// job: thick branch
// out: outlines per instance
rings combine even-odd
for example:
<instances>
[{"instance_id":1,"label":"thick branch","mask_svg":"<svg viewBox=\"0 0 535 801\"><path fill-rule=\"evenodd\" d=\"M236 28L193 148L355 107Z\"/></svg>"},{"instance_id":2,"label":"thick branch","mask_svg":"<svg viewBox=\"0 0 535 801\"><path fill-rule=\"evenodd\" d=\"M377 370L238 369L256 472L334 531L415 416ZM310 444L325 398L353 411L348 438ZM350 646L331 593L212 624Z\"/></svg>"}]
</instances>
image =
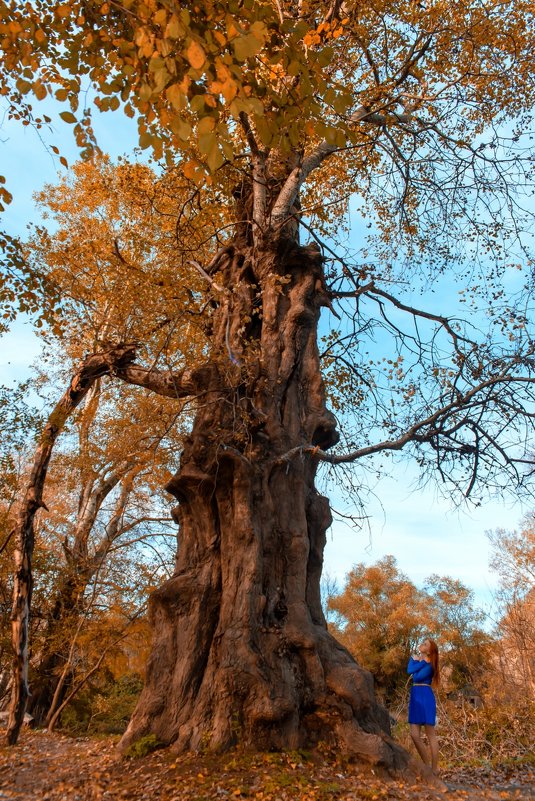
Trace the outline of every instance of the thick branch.
<instances>
[{"instance_id":1,"label":"thick branch","mask_svg":"<svg viewBox=\"0 0 535 801\"><path fill-rule=\"evenodd\" d=\"M243 111L240 114L240 121L243 128L251 151L252 157L253 199L253 236L256 240L260 234L264 231L266 222L267 202L266 185L267 187L265 165L266 167L266 154L260 150L257 143L247 115Z\"/></svg>"},{"instance_id":2,"label":"thick branch","mask_svg":"<svg viewBox=\"0 0 535 801\"><path fill-rule=\"evenodd\" d=\"M147 368L131 364L114 369L113 374L127 383L143 387L163 396L178 399L198 394L206 384L211 370L210 365L204 365L195 369L190 368L176 373L169 371L162 371L152 368Z\"/></svg>"},{"instance_id":3,"label":"thick branch","mask_svg":"<svg viewBox=\"0 0 535 801\"><path fill-rule=\"evenodd\" d=\"M454 413L471 406L474 402L477 395L488 388L512 383L525 384L535 384L535 378L509 375L504 371L499 375L482 382L464 394L458 393L455 399L413 425L396 438L385 440L359 448L344 454L330 454L320 448L311 445L295 447L279 458L277 463L286 463L296 456L306 454L310 455L317 459L334 465L354 462L360 459L380 452L401 450L408 444L412 442L428 442L437 436L445 433L441 426L442 422Z\"/></svg>"},{"instance_id":4,"label":"thick branch","mask_svg":"<svg viewBox=\"0 0 535 801\"><path fill-rule=\"evenodd\" d=\"M286 180L272 209L271 222L274 226L281 225L286 219L296 199L301 187L311 173L321 165L325 159L341 148L337 145L324 140L310 153L304 158L301 164L292 171ZM350 117L349 124L354 124L365 122L378 126L385 126L389 120L386 115L376 111L372 111L361 106ZM395 115L396 121L405 122L409 121L409 115Z\"/></svg>"}]
</instances>

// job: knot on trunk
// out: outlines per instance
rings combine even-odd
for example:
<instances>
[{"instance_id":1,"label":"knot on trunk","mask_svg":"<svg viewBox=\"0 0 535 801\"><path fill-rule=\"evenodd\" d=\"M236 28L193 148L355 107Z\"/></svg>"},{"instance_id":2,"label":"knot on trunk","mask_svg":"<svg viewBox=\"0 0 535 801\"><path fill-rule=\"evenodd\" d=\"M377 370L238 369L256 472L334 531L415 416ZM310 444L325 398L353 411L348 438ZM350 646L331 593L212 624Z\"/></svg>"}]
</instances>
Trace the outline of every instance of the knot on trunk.
<instances>
[{"instance_id":1,"label":"knot on trunk","mask_svg":"<svg viewBox=\"0 0 535 801\"><path fill-rule=\"evenodd\" d=\"M340 434L336 429L337 423L335 416L329 410L325 410L324 414L318 421L312 437L312 445L320 448L326 450L334 446L339 442Z\"/></svg>"}]
</instances>

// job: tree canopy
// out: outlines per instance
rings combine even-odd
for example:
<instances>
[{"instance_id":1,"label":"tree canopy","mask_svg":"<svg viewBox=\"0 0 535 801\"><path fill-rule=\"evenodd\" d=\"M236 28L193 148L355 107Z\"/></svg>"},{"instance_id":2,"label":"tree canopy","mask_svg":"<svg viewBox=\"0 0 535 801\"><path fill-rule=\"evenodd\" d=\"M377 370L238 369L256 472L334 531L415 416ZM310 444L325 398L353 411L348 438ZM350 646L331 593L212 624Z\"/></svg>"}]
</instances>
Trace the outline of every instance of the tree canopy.
<instances>
[{"instance_id":1,"label":"tree canopy","mask_svg":"<svg viewBox=\"0 0 535 801\"><path fill-rule=\"evenodd\" d=\"M79 105L88 87L93 88L93 102L103 111L122 109L139 121L140 145L172 165L180 152L184 174L201 185L228 163L239 172L252 160L255 192L254 224L261 232L269 224L280 225L305 182L312 179L311 196L302 202L310 215L315 210L322 214L325 175L313 177L319 165L337 154L336 183L340 199L349 192L363 194L387 229L400 217L405 234L416 235L419 218L438 225L437 212L443 204L441 219L462 227L476 196L493 216L500 192L503 204L514 203L507 190L531 172L531 162L520 157L533 103L532 55L533 9L529 1L452 3L442 0L420 3L289 3L258 0L172 4L154 1L50 3L46 2L1 4L0 32L3 57L0 63L1 92L11 113L27 124L45 125L51 118L35 115L35 101L51 95L67 107L61 114L86 149L92 142L89 107ZM268 203L266 174L278 179L277 202ZM507 180L506 167L514 170L515 182ZM509 149L508 157L498 158L501 148Z\"/></svg>"}]
</instances>

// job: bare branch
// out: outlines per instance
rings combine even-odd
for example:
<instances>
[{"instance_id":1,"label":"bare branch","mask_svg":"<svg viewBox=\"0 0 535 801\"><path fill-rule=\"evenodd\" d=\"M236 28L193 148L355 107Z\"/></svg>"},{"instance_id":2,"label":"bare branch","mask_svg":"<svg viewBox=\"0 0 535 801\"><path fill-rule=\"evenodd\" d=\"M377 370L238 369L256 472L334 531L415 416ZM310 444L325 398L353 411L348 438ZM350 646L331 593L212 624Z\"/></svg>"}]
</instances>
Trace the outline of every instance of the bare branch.
<instances>
[{"instance_id":1,"label":"bare branch","mask_svg":"<svg viewBox=\"0 0 535 801\"><path fill-rule=\"evenodd\" d=\"M311 446L299 446L292 449L277 459L278 464L286 463L296 456L306 454L315 458L333 465L354 462L364 457L387 451L399 451L412 442L430 442L439 435L448 433L441 427L446 419L456 412L469 407L479 393L490 387L496 387L514 383L519 384L535 384L535 378L520 376L512 376L505 369L500 375L482 382L464 394L458 393L453 401L438 408L431 414L412 425L396 438L388 439L342 454L330 454L317 447ZM500 447L500 453L505 457L505 451ZM481 403L487 403L488 399L484 399ZM510 462L515 461L511 458L507 457Z\"/></svg>"}]
</instances>

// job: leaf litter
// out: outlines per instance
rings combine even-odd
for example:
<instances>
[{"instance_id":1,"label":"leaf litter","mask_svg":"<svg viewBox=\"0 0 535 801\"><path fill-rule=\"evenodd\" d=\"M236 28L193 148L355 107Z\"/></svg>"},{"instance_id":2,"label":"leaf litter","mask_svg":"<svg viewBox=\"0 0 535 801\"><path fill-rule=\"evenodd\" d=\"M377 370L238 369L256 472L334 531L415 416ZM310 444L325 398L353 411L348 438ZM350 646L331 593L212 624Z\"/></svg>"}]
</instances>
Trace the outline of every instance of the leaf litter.
<instances>
[{"instance_id":1,"label":"leaf litter","mask_svg":"<svg viewBox=\"0 0 535 801\"><path fill-rule=\"evenodd\" d=\"M138 759L121 758L117 751L117 737L79 738L39 730L23 732L16 747L0 746L0 801L122 801L294 801L450 801L535 801L535 765L526 763L450 769L440 773L446 789L440 789L414 777L389 776L367 766L351 762L326 748L310 752L254 753L236 750L220 755L201 753L177 756L169 749L161 749Z\"/></svg>"}]
</instances>

